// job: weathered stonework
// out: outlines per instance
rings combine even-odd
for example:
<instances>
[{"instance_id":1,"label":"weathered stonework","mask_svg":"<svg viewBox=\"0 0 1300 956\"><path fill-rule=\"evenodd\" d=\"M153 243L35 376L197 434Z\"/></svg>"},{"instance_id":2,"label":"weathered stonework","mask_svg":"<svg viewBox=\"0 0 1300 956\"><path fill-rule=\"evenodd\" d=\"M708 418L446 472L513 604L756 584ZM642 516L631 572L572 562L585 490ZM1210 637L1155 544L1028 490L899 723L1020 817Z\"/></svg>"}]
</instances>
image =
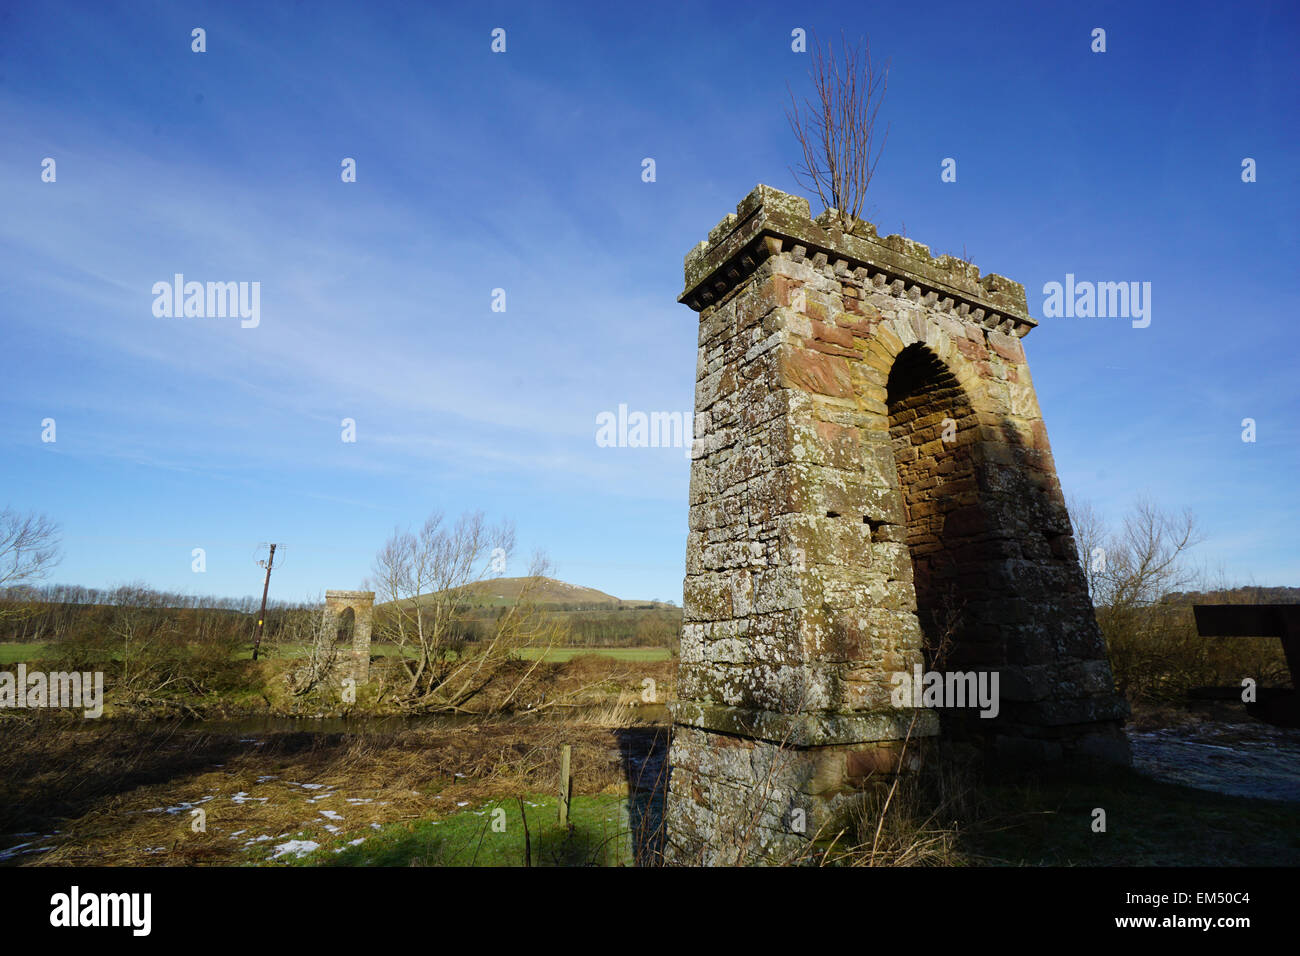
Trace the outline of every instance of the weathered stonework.
<instances>
[{"instance_id":1,"label":"weathered stonework","mask_svg":"<svg viewBox=\"0 0 1300 956\"><path fill-rule=\"evenodd\" d=\"M1086 755L1128 761L1121 725L1128 708L1118 697L1087 592L1021 340L1034 326L1021 285L898 236L879 238L869 223L845 235L828 212L813 221L806 201L760 185L686 257L683 301L701 314L683 626L667 823L669 861L713 863L768 859L796 852L836 816L867 780L896 770L902 743L940 733L1001 754L1034 760ZM968 708L944 710L893 706L894 675L917 668L999 673L1001 711L991 720Z\"/></svg>"},{"instance_id":2,"label":"weathered stonework","mask_svg":"<svg viewBox=\"0 0 1300 956\"><path fill-rule=\"evenodd\" d=\"M339 590L326 590L323 628L327 634L338 633L343 627L349 611L352 616L352 632L349 653L351 661L351 675L360 686L369 680L372 616L375 593L371 591Z\"/></svg>"}]
</instances>

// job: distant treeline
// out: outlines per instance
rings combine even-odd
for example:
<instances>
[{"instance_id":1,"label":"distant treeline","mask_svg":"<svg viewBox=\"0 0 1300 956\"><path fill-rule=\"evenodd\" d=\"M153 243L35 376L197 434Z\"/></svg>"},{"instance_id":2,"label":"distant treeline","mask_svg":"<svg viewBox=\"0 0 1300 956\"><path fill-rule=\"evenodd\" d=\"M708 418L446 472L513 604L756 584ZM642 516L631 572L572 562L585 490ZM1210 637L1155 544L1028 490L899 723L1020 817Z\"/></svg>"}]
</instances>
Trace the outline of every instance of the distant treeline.
<instances>
[{"instance_id":1,"label":"distant treeline","mask_svg":"<svg viewBox=\"0 0 1300 956\"><path fill-rule=\"evenodd\" d=\"M1207 591L1178 591L1167 594L1162 598L1163 603L1179 604L1300 604L1300 588L1292 587L1275 587L1243 586L1240 587Z\"/></svg>"},{"instance_id":2,"label":"distant treeline","mask_svg":"<svg viewBox=\"0 0 1300 956\"><path fill-rule=\"evenodd\" d=\"M682 609L658 605L604 604L592 609L576 607L546 605L546 611L561 619L566 627L565 645L583 647L676 647L682 622ZM506 612L506 607L474 608L455 628L457 639L473 643L490 633L490 623Z\"/></svg>"},{"instance_id":3,"label":"distant treeline","mask_svg":"<svg viewBox=\"0 0 1300 956\"><path fill-rule=\"evenodd\" d=\"M546 601L542 605L548 610L569 613L651 611L670 611L680 614L680 608L665 602L556 602ZM486 601L472 605L477 609L494 609L509 606L509 602L493 601Z\"/></svg>"},{"instance_id":4,"label":"distant treeline","mask_svg":"<svg viewBox=\"0 0 1300 956\"><path fill-rule=\"evenodd\" d=\"M251 641L260 601L252 598L213 598L153 590L137 584L102 590L77 586L53 585L40 588L13 588L0 590L0 641L29 643L94 645L128 627L156 639L166 634L178 640L225 644ZM284 602L268 602L265 637L270 642L287 621L320 612L317 606Z\"/></svg>"},{"instance_id":5,"label":"distant treeline","mask_svg":"<svg viewBox=\"0 0 1300 956\"><path fill-rule=\"evenodd\" d=\"M110 641L112 635L122 632L128 617L134 630L143 629L153 640L168 635L171 639L246 646L251 641L260 601L250 598L213 598L153 590L134 583L109 590L60 585L37 588L0 589L0 642L94 645ZM659 603L547 604L546 611L562 619L567 627L566 645L586 647L676 647L682 619L682 609ZM320 604L268 602L264 642L274 644L291 630L297 639L304 631L304 619L320 615ZM474 607L453 627L455 640L473 643L491 633L491 624L509 609L503 605ZM377 618L386 611L376 607Z\"/></svg>"},{"instance_id":6,"label":"distant treeline","mask_svg":"<svg viewBox=\"0 0 1300 956\"><path fill-rule=\"evenodd\" d=\"M648 605L638 606L620 605L618 610L598 610L566 614L570 632L570 642L573 646L598 647L636 646L643 647L673 647L677 644L682 622L682 610L677 608Z\"/></svg>"}]
</instances>

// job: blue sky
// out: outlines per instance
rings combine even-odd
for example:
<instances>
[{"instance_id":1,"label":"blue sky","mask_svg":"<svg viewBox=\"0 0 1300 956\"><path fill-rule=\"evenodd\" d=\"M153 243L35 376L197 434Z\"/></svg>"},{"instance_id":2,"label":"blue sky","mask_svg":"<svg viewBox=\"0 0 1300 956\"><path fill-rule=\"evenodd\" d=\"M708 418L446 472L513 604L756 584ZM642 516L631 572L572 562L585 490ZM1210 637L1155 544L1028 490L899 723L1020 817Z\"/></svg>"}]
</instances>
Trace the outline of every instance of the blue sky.
<instances>
[{"instance_id":1,"label":"blue sky","mask_svg":"<svg viewBox=\"0 0 1300 956\"><path fill-rule=\"evenodd\" d=\"M64 560L52 580L100 587L137 579L168 590L235 596L259 592L258 542L285 542L272 596L294 600L361 584L392 527L473 508L517 524L521 551L506 573L521 573L532 549L547 550L561 578L626 597L681 600L689 463L679 449L597 448L595 416L618 408L691 411L698 321L676 298L682 287L682 256L759 181L799 193L788 167L799 158L784 115L787 82L806 92L808 57L790 51L791 29L870 36L876 56L889 58L888 141L866 204L877 224L1024 282L1037 317L1046 281L1150 281L1152 325L1135 330L1126 319L1048 319L1024 341L1064 487L1115 518L1139 494L1198 513L1207 536L1199 556L1237 582L1300 585L1297 394L1298 128L1300 14L1292 3L1169 4L804 4L504 5L44 3L0 10L0 318L7 367L0 390L0 504L46 512L64 527ZM261 282L261 321L154 317L152 285L179 272L194 280ZM340 182L342 158L357 159L357 183ZM207 30L207 53L191 53L191 28ZM1092 28L1107 30L1107 53L1090 52ZM957 183L940 182L943 158L957 159ZM494 27L508 31L504 55L488 49ZM1257 160L1258 182L1241 182L1242 158ZM357 442L341 442L341 419L356 419ZM193 547L206 549L207 573L191 572ZM1244 417L1257 419L1257 442L1240 441ZM43 158L57 160L57 182L41 182ZM57 442L41 442L42 419L56 419ZM656 159L656 182L641 182L642 158ZM490 310L492 289L506 289L506 312Z\"/></svg>"}]
</instances>

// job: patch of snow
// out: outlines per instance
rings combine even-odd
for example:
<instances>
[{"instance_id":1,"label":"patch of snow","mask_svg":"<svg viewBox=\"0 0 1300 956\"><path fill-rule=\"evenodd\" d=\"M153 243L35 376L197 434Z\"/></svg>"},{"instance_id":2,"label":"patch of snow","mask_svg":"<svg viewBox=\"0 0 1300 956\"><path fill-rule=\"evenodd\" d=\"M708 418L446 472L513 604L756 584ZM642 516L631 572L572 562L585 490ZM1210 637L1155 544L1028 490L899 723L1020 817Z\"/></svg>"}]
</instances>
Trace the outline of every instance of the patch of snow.
<instances>
[{"instance_id":1,"label":"patch of snow","mask_svg":"<svg viewBox=\"0 0 1300 956\"><path fill-rule=\"evenodd\" d=\"M215 798L215 794L200 798L193 802L182 802L176 806L166 807L151 808L143 812L151 813L164 812L172 815L184 812L209 801Z\"/></svg>"},{"instance_id":2,"label":"patch of snow","mask_svg":"<svg viewBox=\"0 0 1300 956\"><path fill-rule=\"evenodd\" d=\"M18 855L23 848L31 846L31 842L18 844L5 850L0 850L0 861L6 860Z\"/></svg>"},{"instance_id":3,"label":"patch of snow","mask_svg":"<svg viewBox=\"0 0 1300 956\"><path fill-rule=\"evenodd\" d=\"M309 840L292 840L275 847L271 859L277 859L290 854L299 858L319 849L319 844Z\"/></svg>"}]
</instances>

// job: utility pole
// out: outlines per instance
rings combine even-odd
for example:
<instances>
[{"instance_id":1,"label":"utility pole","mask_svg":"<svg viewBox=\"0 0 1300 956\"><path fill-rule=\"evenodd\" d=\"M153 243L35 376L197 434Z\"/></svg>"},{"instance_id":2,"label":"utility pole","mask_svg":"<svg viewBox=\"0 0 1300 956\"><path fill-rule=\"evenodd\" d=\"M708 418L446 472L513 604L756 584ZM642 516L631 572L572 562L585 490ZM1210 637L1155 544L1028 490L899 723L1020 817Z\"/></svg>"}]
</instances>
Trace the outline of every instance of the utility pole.
<instances>
[{"instance_id":1,"label":"utility pole","mask_svg":"<svg viewBox=\"0 0 1300 956\"><path fill-rule=\"evenodd\" d=\"M271 543L269 547L269 554L268 559L265 563L266 573L260 612L255 631L252 659L257 662L264 625L267 596L276 547L276 543Z\"/></svg>"}]
</instances>

